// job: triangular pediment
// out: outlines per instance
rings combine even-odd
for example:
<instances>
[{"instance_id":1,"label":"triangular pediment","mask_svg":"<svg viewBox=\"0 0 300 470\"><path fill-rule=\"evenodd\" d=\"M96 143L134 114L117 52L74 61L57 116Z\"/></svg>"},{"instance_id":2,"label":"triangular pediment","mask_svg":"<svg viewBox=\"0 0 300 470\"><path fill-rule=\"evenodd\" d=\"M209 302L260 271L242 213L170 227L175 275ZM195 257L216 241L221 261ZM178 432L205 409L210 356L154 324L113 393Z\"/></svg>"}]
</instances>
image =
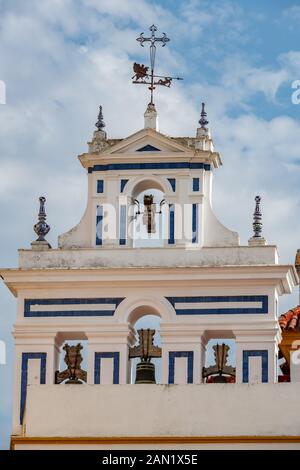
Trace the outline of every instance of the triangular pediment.
<instances>
[{"instance_id":1,"label":"triangular pediment","mask_svg":"<svg viewBox=\"0 0 300 470\"><path fill-rule=\"evenodd\" d=\"M105 154L113 155L120 154L139 155L143 154L147 155L156 154L154 155L189 153L192 151L188 148L178 143L173 139L152 129L143 129L124 139L105 151Z\"/></svg>"}]
</instances>

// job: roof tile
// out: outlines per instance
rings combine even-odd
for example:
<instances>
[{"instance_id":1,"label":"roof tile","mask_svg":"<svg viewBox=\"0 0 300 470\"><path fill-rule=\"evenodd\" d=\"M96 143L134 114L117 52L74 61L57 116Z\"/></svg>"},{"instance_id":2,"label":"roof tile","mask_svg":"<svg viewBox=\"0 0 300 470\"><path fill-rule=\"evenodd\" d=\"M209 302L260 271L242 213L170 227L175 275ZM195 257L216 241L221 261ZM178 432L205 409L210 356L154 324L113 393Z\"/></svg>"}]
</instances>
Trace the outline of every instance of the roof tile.
<instances>
[{"instance_id":1,"label":"roof tile","mask_svg":"<svg viewBox=\"0 0 300 470\"><path fill-rule=\"evenodd\" d=\"M282 330L290 330L299 331L300 329L300 304L293 309L290 310L284 314L282 314L279 318L279 323L281 327Z\"/></svg>"}]
</instances>

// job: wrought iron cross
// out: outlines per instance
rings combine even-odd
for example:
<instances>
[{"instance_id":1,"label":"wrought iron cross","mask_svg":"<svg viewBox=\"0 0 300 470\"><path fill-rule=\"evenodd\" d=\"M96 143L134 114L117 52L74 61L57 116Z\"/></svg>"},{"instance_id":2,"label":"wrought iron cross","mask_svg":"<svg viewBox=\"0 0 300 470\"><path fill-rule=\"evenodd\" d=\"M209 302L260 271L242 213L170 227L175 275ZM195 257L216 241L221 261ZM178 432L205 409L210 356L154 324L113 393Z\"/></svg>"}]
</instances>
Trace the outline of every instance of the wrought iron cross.
<instances>
[{"instance_id":1,"label":"wrought iron cross","mask_svg":"<svg viewBox=\"0 0 300 470\"><path fill-rule=\"evenodd\" d=\"M149 28L151 32L151 37L144 37L144 33L141 33L137 40L143 48L144 46L144 42L150 42L150 66L151 70L150 74L148 73L149 67L142 64L134 63L133 68L135 74L132 78L134 83L141 84L150 84L149 89L151 93L151 99L150 104L153 104L153 92L155 89L155 85L160 85L170 87L171 83L173 79L178 80L182 80L182 78L156 75L154 73L155 64L156 48L156 43L162 43L163 48L170 40L164 32L161 37L154 36L157 30L157 28L154 24ZM158 78L157 82L154 78Z\"/></svg>"}]
</instances>

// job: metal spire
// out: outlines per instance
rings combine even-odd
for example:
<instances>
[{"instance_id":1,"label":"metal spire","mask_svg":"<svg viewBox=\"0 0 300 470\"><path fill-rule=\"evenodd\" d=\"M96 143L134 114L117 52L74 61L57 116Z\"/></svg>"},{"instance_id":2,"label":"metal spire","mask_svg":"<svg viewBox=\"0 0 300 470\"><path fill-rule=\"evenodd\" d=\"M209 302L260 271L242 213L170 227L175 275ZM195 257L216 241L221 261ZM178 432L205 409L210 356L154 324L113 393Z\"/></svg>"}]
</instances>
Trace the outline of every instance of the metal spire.
<instances>
[{"instance_id":1,"label":"metal spire","mask_svg":"<svg viewBox=\"0 0 300 470\"><path fill-rule=\"evenodd\" d=\"M45 205L46 199L45 197L41 197L39 198L40 206L38 216L38 223L34 225L34 230L38 237L36 241L37 242L46 242L45 237L49 232L50 231L50 227L46 222L46 218Z\"/></svg>"},{"instance_id":2,"label":"metal spire","mask_svg":"<svg viewBox=\"0 0 300 470\"><path fill-rule=\"evenodd\" d=\"M254 234L253 237L256 238L262 238L262 214L260 208L260 204L261 198L260 196L256 196L255 199L255 204L256 202L255 209L253 216L253 230Z\"/></svg>"},{"instance_id":3,"label":"metal spire","mask_svg":"<svg viewBox=\"0 0 300 470\"><path fill-rule=\"evenodd\" d=\"M102 131L105 126L105 124L103 118L102 107L100 104L99 109L98 119L95 125L98 131Z\"/></svg>"},{"instance_id":4,"label":"metal spire","mask_svg":"<svg viewBox=\"0 0 300 470\"><path fill-rule=\"evenodd\" d=\"M141 84L146 84L150 85L149 89L151 93L151 99L150 104L154 104L153 99L153 92L156 88L155 85L160 85L170 87L171 83L173 79L178 80L182 80L182 78L156 75L154 74L156 51L156 43L161 42L163 48L170 40L164 32L161 37L154 36L157 30L157 28L154 24L149 28L151 32L151 37L144 37L144 33L141 33L137 40L143 48L144 46L144 42L150 42L150 67L151 71L150 74L148 73L149 67L142 64L134 63L133 68L135 74L132 78L134 83ZM158 77L158 80L153 80Z\"/></svg>"},{"instance_id":5,"label":"metal spire","mask_svg":"<svg viewBox=\"0 0 300 470\"><path fill-rule=\"evenodd\" d=\"M207 119L207 114L205 110L205 104L206 103L202 102L202 108L200 120L198 121L202 129L206 129L206 127L209 123L209 121Z\"/></svg>"}]
</instances>

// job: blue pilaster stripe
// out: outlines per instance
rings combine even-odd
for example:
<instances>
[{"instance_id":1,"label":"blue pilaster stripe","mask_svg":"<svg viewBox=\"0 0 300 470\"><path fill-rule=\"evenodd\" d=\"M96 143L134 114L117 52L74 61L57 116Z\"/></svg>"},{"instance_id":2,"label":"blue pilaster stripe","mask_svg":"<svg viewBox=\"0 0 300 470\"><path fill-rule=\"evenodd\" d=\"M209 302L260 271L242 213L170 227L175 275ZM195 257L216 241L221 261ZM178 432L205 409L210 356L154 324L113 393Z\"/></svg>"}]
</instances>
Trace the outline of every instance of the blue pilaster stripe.
<instances>
[{"instance_id":1,"label":"blue pilaster stripe","mask_svg":"<svg viewBox=\"0 0 300 470\"><path fill-rule=\"evenodd\" d=\"M116 305L116 308L125 298L98 298L78 299L64 298L62 299L25 299L24 304L24 317L80 317L113 316L115 311L115 307L110 307L110 305ZM50 311L31 311L31 305L57 305L57 311L48 310ZM90 304L108 305L106 309L100 310L86 310L84 306ZM70 305L70 310L63 311L58 308L63 305L63 306ZM72 305L82 305L82 310L72 310Z\"/></svg>"},{"instance_id":2,"label":"blue pilaster stripe","mask_svg":"<svg viewBox=\"0 0 300 470\"><path fill-rule=\"evenodd\" d=\"M194 352L192 351L172 351L170 352L169 353L169 372L168 383L170 384L174 384L175 376L175 360L176 358L180 358L182 357L187 358L187 383L192 385L193 381L193 370L194 356Z\"/></svg>"},{"instance_id":3,"label":"blue pilaster stripe","mask_svg":"<svg viewBox=\"0 0 300 470\"><path fill-rule=\"evenodd\" d=\"M268 314L268 295L239 295L237 296L204 296L182 297L166 297L169 302L171 303L175 310L177 315L202 315L225 314ZM261 302L261 307L245 308L238 307L236 308L231 306L227 308L215 308L217 307L209 308L193 308L193 303L211 303L226 302ZM186 303L191 304L191 307L183 309L176 308L176 303Z\"/></svg>"},{"instance_id":4,"label":"blue pilaster stripe","mask_svg":"<svg viewBox=\"0 0 300 470\"><path fill-rule=\"evenodd\" d=\"M120 231L119 244L122 245L126 245L126 221L127 209L126 205L121 205L120 208Z\"/></svg>"},{"instance_id":5,"label":"blue pilaster stripe","mask_svg":"<svg viewBox=\"0 0 300 470\"><path fill-rule=\"evenodd\" d=\"M102 244L102 239L103 221L103 207L101 206L97 206L96 223L96 246L101 246Z\"/></svg>"},{"instance_id":6,"label":"blue pilaster stripe","mask_svg":"<svg viewBox=\"0 0 300 470\"><path fill-rule=\"evenodd\" d=\"M110 358L113 359L113 384L119 384L120 354L119 352L96 352L95 355L94 383L96 384L100 384L101 382L101 360L106 358Z\"/></svg>"},{"instance_id":7,"label":"blue pilaster stripe","mask_svg":"<svg viewBox=\"0 0 300 470\"><path fill-rule=\"evenodd\" d=\"M97 193L103 193L104 191L104 181L102 180L97 180Z\"/></svg>"},{"instance_id":8,"label":"blue pilaster stripe","mask_svg":"<svg viewBox=\"0 0 300 470\"><path fill-rule=\"evenodd\" d=\"M186 162L142 162L138 163L134 162L135 163L116 163L101 165L96 165L88 168L88 172L91 173L94 171L109 171L118 170L116 171L125 170L161 170L168 169L166 170L189 169L203 169L209 171L211 170L211 165L209 164L197 162L198 163Z\"/></svg>"},{"instance_id":9,"label":"blue pilaster stripe","mask_svg":"<svg viewBox=\"0 0 300 470\"><path fill-rule=\"evenodd\" d=\"M121 179L120 184L120 190L121 194L123 192L125 187L129 180L127 179Z\"/></svg>"},{"instance_id":10,"label":"blue pilaster stripe","mask_svg":"<svg viewBox=\"0 0 300 470\"><path fill-rule=\"evenodd\" d=\"M252 357L261 357L262 364L262 368L261 379L262 383L267 383L268 381L268 350L244 350L243 353L243 383L248 383L249 381L249 358Z\"/></svg>"},{"instance_id":11,"label":"blue pilaster stripe","mask_svg":"<svg viewBox=\"0 0 300 470\"><path fill-rule=\"evenodd\" d=\"M28 364L29 360L34 359L40 359L40 384L46 384L46 361L47 353L43 352L27 352L22 354L21 369L21 386L20 409L20 424L23 424L23 420L26 402L27 389L28 377Z\"/></svg>"},{"instance_id":12,"label":"blue pilaster stripe","mask_svg":"<svg viewBox=\"0 0 300 470\"><path fill-rule=\"evenodd\" d=\"M174 234L175 230L175 208L174 204L169 204L169 233L168 244L174 244L175 242Z\"/></svg>"},{"instance_id":13,"label":"blue pilaster stripe","mask_svg":"<svg viewBox=\"0 0 300 470\"><path fill-rule=\"evenodd\" d=\"M198 192L200 189L200 179L198 178L193 178L193 190L194 192Z\"/></svg>"},{"instance_id":14,"label":"blue pilaster stripe","mask_svg":"<svg viewBox=\"0 0 300 470\"><path fill-rule=\"evenodd\" d=\"M176 179L174 178L168 178L168 182L169 182L172 188L172 191L175 192L176 190Z\"/></svg>"},{"instance_id":15,"label":"blue pilaster stripe","mask_svg":"<svg viewBox=\"0 0 300 470\"><path fill-rule=\"evenodd\" d=\"M192 243L198 243L198 204L192 204Z\"/></svg>"}]
</instances>

